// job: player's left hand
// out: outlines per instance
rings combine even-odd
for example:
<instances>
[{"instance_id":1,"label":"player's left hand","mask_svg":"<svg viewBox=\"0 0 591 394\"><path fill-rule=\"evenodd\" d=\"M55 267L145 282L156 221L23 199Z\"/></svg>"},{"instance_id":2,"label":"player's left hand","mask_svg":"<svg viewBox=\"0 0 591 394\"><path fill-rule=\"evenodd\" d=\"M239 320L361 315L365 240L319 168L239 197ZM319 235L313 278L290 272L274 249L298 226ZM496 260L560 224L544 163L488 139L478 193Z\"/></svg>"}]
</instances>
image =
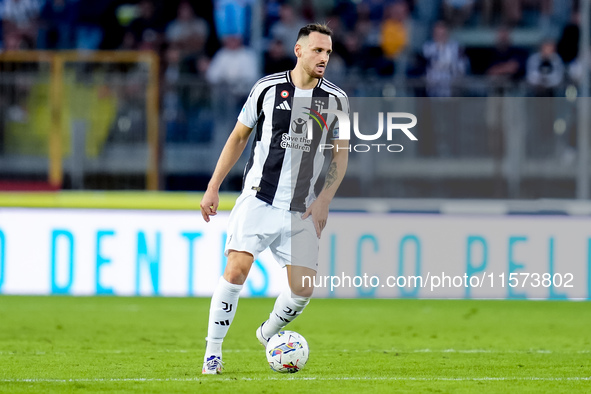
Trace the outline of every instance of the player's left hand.
<instances>
[{"instance_id":1,"label":"player's left hand","mask_svg":"<svg viewBox=\"0 0 591 394\"><path fill-rule=\"evenodd\" d=\"M307 217L312 216L312 218L318 239L321 237L321 233L326 225L329 209L329 202L319 199L318 199L311 204L303 215L301 219L306 219Z\"/></svg>"}]
</instances>

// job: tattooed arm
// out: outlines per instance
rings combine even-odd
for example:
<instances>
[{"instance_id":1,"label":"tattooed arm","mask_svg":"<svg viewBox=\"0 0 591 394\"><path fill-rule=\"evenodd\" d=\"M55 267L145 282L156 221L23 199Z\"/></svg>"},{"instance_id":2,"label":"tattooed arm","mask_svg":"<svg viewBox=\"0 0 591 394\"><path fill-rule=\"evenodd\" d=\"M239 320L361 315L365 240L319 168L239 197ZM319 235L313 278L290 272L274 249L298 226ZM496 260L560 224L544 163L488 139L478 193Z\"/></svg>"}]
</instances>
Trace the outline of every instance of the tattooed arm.
<instances>
[{"instance_id":1,"label":"tattooed arm","mask_svg":"<svg viewBox=\"0 0 591 394\"><path fill-rule=\"evenodd\" d=\"M324 186L316 201L311 204L303 216L304 219L311 215L313 220L317 235L320 238L321 233L326 224L328 215L329 205L333 198L344 177L348 161L348 140L334 140L333 157L326 175Z\"/></svg>"},{"instance_id":2,"label":"tattooed arm","mask_svg":"<svg viewBox=\"0 0 591 394\"><path fill-rule=\"evenodd\" d=\"M325 179L325 183L322 191L318 197L318 199L324 199L328 201L328 204L332 200L345 174L348 162L348 140L335 140L336 143L333 149L333 157L327 172Z\"/></svg>"}]
</instances>

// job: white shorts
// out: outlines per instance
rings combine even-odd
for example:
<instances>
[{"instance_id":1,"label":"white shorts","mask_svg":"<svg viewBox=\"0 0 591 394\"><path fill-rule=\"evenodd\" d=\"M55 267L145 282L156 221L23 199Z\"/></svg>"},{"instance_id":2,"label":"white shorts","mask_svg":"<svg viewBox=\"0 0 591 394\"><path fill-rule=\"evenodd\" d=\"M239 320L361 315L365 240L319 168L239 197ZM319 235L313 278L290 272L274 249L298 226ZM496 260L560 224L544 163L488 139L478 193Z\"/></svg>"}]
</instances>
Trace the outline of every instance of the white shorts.
<instances>
[{"instance_id":1,"label":"white shorts","mask_svg":"<svg viewBox=\"0 0 591 394\"><path fill-rule=\"evenodd\" d=\"M256 259L258 255L268 247L279 264L283 267L287 265L307 267L317 271L318 263L318 253L319 243L311 216L302 220L303 213L290 211L274 207L264 202L252 195L243 193L239 197L230 215L225 251L226 256L230 250L249 252Z\"/></svg>"}]
</instances>

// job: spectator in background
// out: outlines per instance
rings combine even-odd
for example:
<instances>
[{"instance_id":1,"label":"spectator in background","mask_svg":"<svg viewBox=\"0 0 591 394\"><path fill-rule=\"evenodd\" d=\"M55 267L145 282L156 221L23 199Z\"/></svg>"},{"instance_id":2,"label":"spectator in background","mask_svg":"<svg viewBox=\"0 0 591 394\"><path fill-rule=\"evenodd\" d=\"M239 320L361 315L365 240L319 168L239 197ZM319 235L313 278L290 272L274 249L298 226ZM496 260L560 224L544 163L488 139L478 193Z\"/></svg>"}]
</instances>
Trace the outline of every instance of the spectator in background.
<instances>
[{"instance_id":1,"label":"spectator in background","mask_svg":"<svg viewBox=\"0 0 591 394\"><path fill-rule=\"evenodd\" d=\"M481 0L481 20L482 24L486 25L490 25L496 22L496 13L495 11L501 7L500 3L504 0Z\"/></svg>"},{"instance_id":2,"label":"spectator in background","mask_svg":"<svg viewBox=\"0 0 591 394\"><path fill-rule=\"evenodd\" d=\"M406 48L408 41L408 11L407 4L401 1L396 2L396 3L389 5L385 8L384 17L381 27L381 48L384 55L387 59L393 60Z\"/></svg>"},{"instance_id":3,"label":"spectator in background","mask_svg":"<svg viewBox=\"0 0 591 394\"><path fill-rule=\"evenodd\" d=\"M150 0L143 0L138 3L139 16L132 21L127 28L127 32L131 33L135 42L135 47L139 49L148 47L158 49L163 41L163 25L154 3Z\"/></svg>"},{"instance_id":4,"label":"spectator in background","mask_svg":"<svg viewBox=\"0 0 591 394\"><path fill-rule=\"evenodd\" d=\"M14 51L31 49L33 48L26 46L28 45L23 39L21 35L16 32L12 31L7 31L4 36L3 41L3 45L2 49L6 51Z\"/></svg>"},{"instance_id":5,"label":"spectator in background","mask_svg":"<svg viewBox=\"0 0 591 394\"><path fill-rule=\"evenodd\" d=\"M554 89L560 85L564 79L564 74L565 70L563 62L556 52L554 42L550 40L546 40L541 45L539 52L535 53L528 58L526 74L527 81L534 89L534 95L540 97L549 97L554 96Z\"/></svg>"},{"instance_id":6,"label":"spectator in background","mask_svg":"<svg viewBox=\"0 0 591 394\"><path fill-rule=\"evenodd\" d=\"M193 9L190 3L182 0L178 7L177 18L170 23L166 29L165 35L168 42L183 51L188 52L197 52L203 49L209 33L209 28L206 22L202 18L196 17Z\"/></svg>"},{"instance_id":7,"label":"spectator in background","mask_svg":"<svg viewBox=\"0 0 591 394\"><path fill-rule=\"evenodd\" d=\"M573 18L575 18L576 3L580 3L580 0L550 0L550 6L549 4L550 11L546 19L543 20L544 25L542 25L546 34L554 39L558 39L564 27L573 22Z\"/></svg>"},{"instance_id":8,"label":"spectator in background","mask_svg":"<svg viewBox=\"0 0 591 394\"><path fill-rule=\"evenodd\" d=\"M448 97L452 96L452 88L455 81L465 75L468 65L467 61L459 44L455 41L449 38L449 32L446 23L441 21L436 23L433 29L433 40L425 43L423 47L423 55L426 61L426 87L427 95L433 97Z\"/></svg>"},{"instance_id":9,"label":"spectator in background","mask_svg":"<svg viewBox=\"0 0 591 394\"><path fill-rule=\"evenodd\" d=\"M163 28L161 20L153 2L150 0L141 0L138 4L139 16L130 23L127 29L133 36L135 42L134 46L139 49L158 49L162 43L163 39Z\"/></svg>"},{"instance_id":10,"label":"spectator in background","mask_svg":"<svg viewBox=\"0 0 591 394\"><path fill-rule=\"evenodd\" d=\"M166 140L172 142L179 142L186 141L186 127L182 127L186 124L186 114L182 107L179 92L179 88L178 84L181 73L181 49L171 44L165 51L165 57L166 67L164 71L162 87L162 116L166 130Z\"/></svg>"},{"instance_id":11,"label":"spectator in background","mask_svg":"<svg viewBox=\"0 0 591 394\"><path fill-rule=\"evenodd\" d=\"M251 17L252 5L255 0L214 0L214 15L215 25L217 29L218 36L223 37L233 35L242 37L242 40L250 40L251 22Z\"/></svg>"},{"instance_id":12,"label":"spectator in background","mask_svg":"<svg viewBox=\"0 0 591 394\"><path fill-rule=\"evenodd\" d=\"M323 3L317 1L311 0L301 0L301 10L300 14L303 18L303 19L308 21L312 21L316 20L316 16L319 10L319 5Z\"/></svg>"},{"instance_id":13,"label":"spectator in background","mask_svg":"<svg viewBox=\"0 0 591 394\"><path fill-rule=\"evenodd\" d=\"M77 19L77 7L73 4L71 0L47 0L41 10L40 25L37 48L42 49L68 49L73 47L73 28Z\"/></svg>"},{"instance_id":14,"label":"spectator in background","mask_svg":"<svg viewBox=\"0 0 591 394\"><path fill-rule=\"evenodd\" d=\"M568 65L567 70L567 74L569 78L569 80L577 84L579 84L580 83L583 76L583 68L581 64L581 62L579 58L577 58Z\"/></svg>"},{"instance_id":15,"label":"spectator in background","mask_svg":"<svg viewBox=\"0 0 591 394\"><path fill-rule=\"evenodd\" d=\"M178 83L180 77L181 69L181 64L182 52L178 46L173 45L169 45L164 52L164 58L166 66L163 77L165 85L174 85Z\"/></svg>"},{"instance_id":16,"label":"spectator in background","mask_svg":"<svg viewBox=\"0 0 591 394\"><path fill-rule=\"evenodd\" d=\"M213 57L206 74L207 81L212 84L224 84L230 88L232 93L237 96L247 95L252 85L257 79L259 74L258 57L255 51L243 45L243 37L236 35L231 35L223 37L223 46Z\"/></svg>"},{"instance_id":17,"label":"spectator in background","mask_svg":"<svg viewBox=\"0 0 591 394\"><path fill-rule=\"evenodd\" d=\"M270 31L272 39L281 41L286 46L291 48L295 43L295 39L298 35L301 26L307 24L296 13L293 7L289 4L283 4L280 8L280 20L272 26ZM295 59L295 53L290 53L291 57Z\"/></svg>"},{"instance_id":18,"label":"spectator in background","mask_svg":"<svg viewBox=\"0 0 591 394\"><path fill-rule=\"evenodd\" d=\"M280 14L281 0L268 0L264 2L265 11L264 20L263 35L266 37L270 36L270 30L273 25L280 20Z\"/></svg>"},{"instance_id":19,"label":"spectator in background","mask_svg":"<svg viewBox=\"0 0 591 394\"><path fill-rule=\"evenodd\" d=\"M270 45L264 56L264 74L267 75L279 72L293 69L295 65L293 58L288 55L285 47L283 43L279 40L273 40Z\"/></svg>"},{"instance_id":20,"label":"spectator in background","mask_svg":"<svg viewBox=\"0 0 591 394\"><path fill-rule=\"evenodd\" d=\"M126 31L123 36L121 43L121 44L118 49L121 50L135 50L138 48L137 47L134 35L130 31Z\"/></svg>"},{"instance_id":21,"label":"spectator in background","mask_svg":"<svg viewBox=\"0 0 591 394\"><path fill-rule=\"evenodd\" d=\"M211 60L207 56L204 52L199 53L191 54L183 58L181 65L181 75L188 76L192 78L203 79L204 81Z\"/></svg>"},{"instance_id":22,"label":"spectator in background","mask_svg":"<svg viewBox=\"0 0 591 394\"><path fill-rule=\"evenodd\" d=\"M205 52L193 53L183 59L180 66L180 75L190 84L183 84L179 86L179 102L177 123L173 129L169 129L169 131L176 130L176 141L180 141L190 143L206 143L211 141L215 127L215 112L212 108L213 104L212 102L211 91L207 86L205 78L211 60L205 54ZM170 133L168 137L173 137Z\"/></svg>"},{"instance_id":23,"label":"spectator in background","mask_svg":"<svg viewBox=\"0 0 591 394\"><path fill-rule=\"evenodd\" d=\"M516 48L512 45L510 29L506 28L499 28L497 35L496 44L491 57L491 61L487 70L486 74L493 79L494 82L506 82L511 80L515 80L521 77L525 74L525 54L520 50Z\"/></svg>"},{"instance_id":24,"label":"spectator in background","mask_svg":"<svg viewBox=\"0 0 591 394\"><path fill-rule=\"evenodd\" d=\"M3 35L11 34L20 36L22 40L27 41L27 46L33 48L35 47L38 34L38 20L40 12L40 3L36 0L5 0L1 5L0 14L3 20Z\"/></svg>"},{"instance_id":25,"label":"spectator in background","mask_svg":"<svg viewBox=\"0 0 591 394\"><path fill-rule=\"evenodd\" d=\"M567 65L574 61L578 56L580 33L580 14L577 12L572 14L570 23L565 26L563 30L556 49L563 62Z\"/></svg>"},{"instance_id":26,"label":"spectator in background","mask_svg":"<svg viewBox=\"0 0 591 394\"><path fill-rule=\"evenodd\" d=\"M384 14L385 8L385 3L392 2L392 0L388 1L380 0L361 0L359 5L363 8L367 15L370 20L375 23L379 23L382 19Z\"/></svg>"},{"instance_id":27,"label":"spectator in background","mask_svg":"<svg viewBox=\"0 0 591 394\"><path fill-rule=\"evenodd\" d=\"M515 26L523 24L523 12L524 8L534 8L540 13L542 17L547 17L551 14L552 0L502 0L502 10L504 17L504 22L511 26ZM557 1L569 1L567 0L554 0Z\"/></svg>"},{"instance_id":28,"label":"spectator in background","mask_svg":"<svg viewBox=\"0 0 591 394\"><path fill-rule=\"evenodd\" d=\"M446 21L450 26L455 27L459 27L464 25L470 18L472 14L474 7L474 0L443 0L443 14Z\"/></svg>"},{"instance_id":29,"label":"spectator in background","mask_svg":"<svg viewBox=\"0 0 591 394\"><path fill-rule=\"evenodd\" d=\"M394 8L389 8L389 13L383 23L376 23L372 18L372 6L377 6L377 2L360 2L357 6L357 19L352 32L335 34L334 52L341 57L333 64L331 75L345 72L354 73L361 68L366 77L377 76L391 76L394 71L394 64L391 58L385 57L383 48L387 48L392 54L399 49L401 37L398 27L398 19L403 19L401 9L397 4ZM346 53L351 50L355 53Z\"/></svg>"},{"instance_id":30,"label":"spectator in background","mask_svg":"<svg viewBox=\"0 0 591 394\"><path fill-rule=\"evenodd\" d=\"M337 52L341 53L343 49L342 45L343 45L344 36L349 29L344 25L341 15L334 13L329 13L326 19L326 24L332 29L333 33L332 38L333 48L333 52Z\"/></svg>"},{"instance_id":31,"label":"spectator in background","mask_svg":"<svg viewBox=\"0 0 591 394\"><path fill-rule=\"evenodd\" d=\"M348 70L348 73L359 74L365 67L365 57L363 52L363 48L359 38L356 34L352 33L347 33L344 38L344 49L341 54L341 56Z\"/></svg>"},{"instance_id":32,"label":"spectator in background","mask_svg":"<svg viewBox=\"0 0 591 394\"><path fill-rule=\"evenodd\" d=\"M328 17L331 18L337 17L341 20L344 27L348 30L353 30L355 26L357 19L358 15L357 10L357 5L353 1L347 0L336 0L333 7L332 12L328 13L332 15ZM326 24L332 28L329 22Z\"/></svg>"},{"instance_id":33,"label":"spectator in background","mask_svg":"<svg viewBox=\"0 0 591 394\"><path fill-rule=\"evenodd\" d=\"M144 51L150 51L161 52L163 44L162 35L158 33L151 29L147 29L142 36L141 41L137 45L137 50Z\"/></svg>"},{"instance_id":34,"label":"spectator in background","mask_svg":"<svg viewBox=\"0 0 591 394\"><path fill-rule=\"evenodd\" d=\"M565 4L572 0L481 0L482 19L485 24L490 24L495 21L495 11L500 10L501 21L504 25L513 27L523 25L531 24L532 21L524 20L524 9L535 10L533 14L538 16L537 22L541 22L544 19L549 22L552 12L560 14L564 13L564 10L571 8ZM562 15L554 15L560 19Z\"/></svg>"},{"instance_id":35,"label":"spectator in background","mask_svg":"<svg viewBox=\"0 0 591 394\"><path fill-rule=\"evenodd\" d=\"M564 79L565 68L562 61L556 52L553 40L545 40L541 45L539 52L532 54L527 61L527 68L526 75L527 81L532 88L532 95L536 97L552 97L556 95L556 90L562 83ZM556 139L553 126L556 118L556 110L553 104L553 100L547 100L539 99L537 100L530 100L529 105L535 109L537 116L527 120L532 123L532 127L527 128L529 132L525 139L529 140L526 144L526 155L534 157L546 157L555 153L557 148Z\"/></svg>"},{"instance_id":36,"label":"spectator in background","mask_svg":"<svg viewBox=\"0 0 591 394\"><path fill-rule=\"evenodd\" d=\"M431 97L450 97L456 95L454 84L465 75L467 67L467 61L459 44L455 41L450 39L447 25L442 21L438 21L433 28L433 40L425 43L423 47L423 55L426 63L425 84L426 94ZM457 127L458 121L458 113L457 102L453 100L427 100L423 102L425 113L425 126L422 133L423 138L426 142L423 147L419 147L419 153L426 156L435 155L441 157L453 157L458 156L460 145Z\"/></svg>"},{"instance_id":37,"label":"spectator in background","mask_svg":"<svg viewBox=\"0 0 591 394\"><path fill-rule=\"evenodd\" d=\"M439 19L441 4L442 0L413 0L413 14L416 21L413 25L413 33L411 39L412 39L410 44L414 51L420 51L423 44L429 39L432 29L433 24Z\"/></svg>"},{"instance_id":38,"label":"spectator in background","mask_svg":"<svg viewBox=\"0 0 591 394\"><path fill-rule=\"evenodd\" d=\"M426 25L430 25L436 22L438 18L442 0L414 0L414 9L416 16L417 20L422 24Z\"/></svg>"},{"instance_id":39,"label":"spectator in background","mask_svg":"<svg viewBox=\"0 0 591 394\"><path fill-rule=\"evenodd\" d=\"M485 116L487 131L488 148L499 167L504 154L504 124L505 114L507 110L506 89L511 87L510 83L515 81L523 77L525 73L525 64L526 54L512 45L510 29L502 26L498 31L495 45L486 74L491 82L491 91L486 101L486 111ZM502 177L496 177L495 181L499 187L503 183ZM502 173L499 168L498 174Z\"/></svg>"},{"instance_id":40,"label":"spectator in background","mask_svg":"<svg viewBox=\"0 0 591 394\"><path fill-rule=\"evenodd\" d=\"M123 32L115 15L116 0L74 0L74 4L76 8L78 17L75 26L75 45L77 49L86 50L95 50L101 48L105 44L105 48L111 49L119 46Z\"/></svg>"},{"instance_id":41,"label":"spectator in background","mask_svg":"<svg viewBox=\"0 0 591 394\"><path fill-rule=\"evenodd\" d=\"M354 33L358 36L363 47L380 47L380 25L371 19L371 9L366 3L359 3L357 7L357 20L354 29Z\"/></svg>"}]
</instances>

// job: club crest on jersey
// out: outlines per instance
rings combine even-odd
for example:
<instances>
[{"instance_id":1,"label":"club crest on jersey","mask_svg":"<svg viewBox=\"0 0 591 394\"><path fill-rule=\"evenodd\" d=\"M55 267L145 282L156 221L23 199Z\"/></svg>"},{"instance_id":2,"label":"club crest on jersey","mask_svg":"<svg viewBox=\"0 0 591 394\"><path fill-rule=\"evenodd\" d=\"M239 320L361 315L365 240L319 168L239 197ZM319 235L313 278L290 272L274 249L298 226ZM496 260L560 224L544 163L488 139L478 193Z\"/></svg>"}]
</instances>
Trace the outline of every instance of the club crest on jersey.
<instances>
[{"instance_id":1,"label":"club crest on jersey","mask_svg":"<svg viewBox=\"0 0 591 394\"><path fill-rule=\"evenodd\" d=\"M288 97L289 97L289 92L287 90L283 90L280 94L283 99L284 97L284 99Z\"/></svg>"}]
</instances>

